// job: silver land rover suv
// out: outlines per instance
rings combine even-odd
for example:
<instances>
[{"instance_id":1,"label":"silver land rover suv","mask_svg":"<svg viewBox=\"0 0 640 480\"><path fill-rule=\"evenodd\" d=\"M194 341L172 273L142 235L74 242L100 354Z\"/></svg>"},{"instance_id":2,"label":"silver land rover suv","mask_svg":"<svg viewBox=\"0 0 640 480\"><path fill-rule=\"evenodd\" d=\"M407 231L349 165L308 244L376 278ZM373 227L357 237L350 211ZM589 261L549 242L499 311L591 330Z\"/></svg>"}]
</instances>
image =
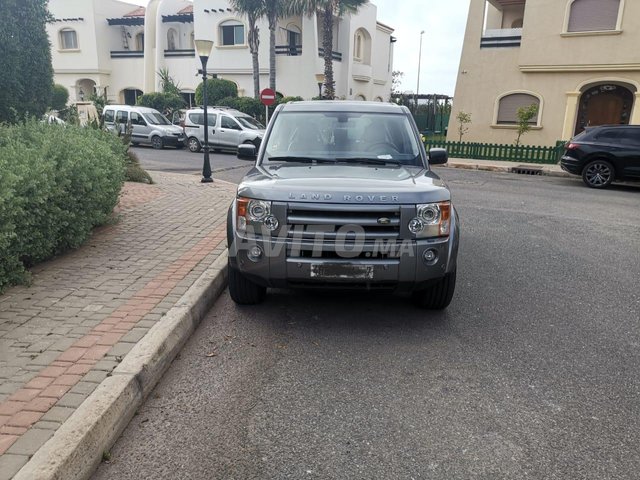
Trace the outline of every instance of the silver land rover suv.
<instances>
[{"instance_id":1,"label":"silver land rover suv","mask_svg":"<svg viewBox=\"0 0 640 480\"><path fill-rule=\"evenodd\" d=\"M459 220L446 184L431 170L430 164L447 163L446 151L434 148L427 155L410 112L406 107L372 102L317 101L288 103L277 107L258 153L254 145L240 145L239 158L257 158L256 164L239 185L236 199L229 209L227 227L229 254L229 288L232 299L239 304L255 304L263 301L268 287L287 288L381 289L410 294L420 307L442 310L448 306L454 294L459 236Z\"/></svg>"}]
</instances>

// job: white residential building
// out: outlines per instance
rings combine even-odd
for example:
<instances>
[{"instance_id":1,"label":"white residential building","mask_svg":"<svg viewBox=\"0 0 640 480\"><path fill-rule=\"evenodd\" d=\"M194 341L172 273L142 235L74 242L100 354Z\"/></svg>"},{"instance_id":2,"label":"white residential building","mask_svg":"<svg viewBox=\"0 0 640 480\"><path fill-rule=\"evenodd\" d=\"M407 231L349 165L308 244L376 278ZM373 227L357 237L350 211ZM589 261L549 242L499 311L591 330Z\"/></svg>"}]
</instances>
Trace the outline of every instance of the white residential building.
<instances>
[{"instance_id":1,"label":"white residential building","mask_svg":"<svg viewBox=\"0 0 640 480\"><path fill-rule=\"evenodd\" d=\"M71 102L86 99L93 92L106 93L109 100L115 103L134 103L139 94L160 90L158 71L166 68L180 86L186 99L192 103L195 89L201 80L197 74L200 64L193 47L194 37L213 40L214 46L208 65L209 74L236 82L240 95L253 95L253 78L252 61L247 42L248 28L245 17L234 11L226 0L151 0L146 9L116 0L50 0L49 9L55 20L47 26L52 46L52 58L56 82L69 88ZM377 6L368 2L355 14L336 19L334 33L334 70L337 97L347 99L387 101L390 95L393 60L393 29L377 21ZM317 74L323 74L321 19L315 15L281 19L277 31L277 91L284 96L300 96L310 99L318 94ZM269 84L269 32L266 18L259 21L260 49L260 75L261 89Z\"/></svg>"}]
</instances>

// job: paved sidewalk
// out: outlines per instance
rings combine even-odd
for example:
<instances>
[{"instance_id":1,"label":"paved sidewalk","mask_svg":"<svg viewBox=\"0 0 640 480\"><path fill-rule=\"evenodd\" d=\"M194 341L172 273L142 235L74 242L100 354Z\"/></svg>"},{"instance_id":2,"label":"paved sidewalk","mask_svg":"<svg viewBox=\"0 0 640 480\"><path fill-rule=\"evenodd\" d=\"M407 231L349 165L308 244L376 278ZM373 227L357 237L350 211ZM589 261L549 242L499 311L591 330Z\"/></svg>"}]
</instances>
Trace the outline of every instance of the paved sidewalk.
<instances>
[{"instance_id":1,"label":"paved sidewalk","mask_svg":"<svg viewBox=\"0 0 640 480\"><path fill-rule=\"evenodd\" d=\"M126 184L117 212L119 217L114 223L97 229L82 248L34 268L33 285L13 287L0 297L0 480L11 478L55 432L110 373L127 354L181 297L226 248L225 222L227 208L235 194L235 185L219 181L212 185L202 185L197 176L157 173L152 174L156 185Z\"/></svg>"},{"instance_id":2,"label":"paved sidewalk","mask_svg":"<svg viewBox=\"0 0 640 480\"><path fill-rule=\"evenodd\" d=\"M571 175L562 170L558 164L541 164L520 162L485 160L450 158L447 164L437 167L466 169L502 172L514 172L514 168L523 168L541 175L563 177L568 177Z\"/></svg>"}]
</instances>

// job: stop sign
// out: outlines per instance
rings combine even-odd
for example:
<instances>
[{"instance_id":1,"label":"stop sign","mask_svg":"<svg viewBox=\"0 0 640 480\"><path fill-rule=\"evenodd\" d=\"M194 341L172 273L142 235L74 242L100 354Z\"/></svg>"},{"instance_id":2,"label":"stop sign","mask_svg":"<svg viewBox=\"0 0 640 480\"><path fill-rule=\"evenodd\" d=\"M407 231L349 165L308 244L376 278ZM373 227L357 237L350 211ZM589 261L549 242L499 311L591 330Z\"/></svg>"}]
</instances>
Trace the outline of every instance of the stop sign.
<instances>
[{"instance_id":1,"label":"stop sign","mask_svg":"<svg viewBox=\"0 0 640 480\"><path fill-rule=\"evenodd\" d=\"M269 88L265 88L267 89L262 90L260 94L260 99L263 105L270 106L274 104L276 100L276 96L275 92L271 89Z\"/></svg>"}]
</instances>

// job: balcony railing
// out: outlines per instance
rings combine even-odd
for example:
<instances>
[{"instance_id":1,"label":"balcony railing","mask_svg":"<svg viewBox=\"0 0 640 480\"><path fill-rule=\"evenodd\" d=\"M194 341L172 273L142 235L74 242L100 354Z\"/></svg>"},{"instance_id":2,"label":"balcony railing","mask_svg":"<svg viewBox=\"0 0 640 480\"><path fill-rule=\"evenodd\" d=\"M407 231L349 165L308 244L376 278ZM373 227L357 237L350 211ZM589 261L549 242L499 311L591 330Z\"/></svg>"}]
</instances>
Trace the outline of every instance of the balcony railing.
<instances>
[{"instance_id":1,"label":"balcony railing","mask_svg":"<svg viewBox=\"0 0 640 480\"><path fill-rule=\"evenodd\" d=\"M111 58L143 58L144 56L144 51L135 51L125 50L123 51L111 51Z\"/></svg>"},{"instance_id":2,"label":"balcony railing","mask_svg":"<svg viewBox=\"0 0 640 480\"><path fill-rule=\"evenodd\" d=\"M165 58L186 57L195 57L195 50L193 49L175 49L171 50L164 50L164 54Z\"/></svg>"},{"instance_id":3,"label":"balcony railing","mask_svg":"<svg viewBox=\"0 0 640 480\"><path fill-rule=\"evenodd\" d=\"M302 45L275 45L275 51L276 55L298 56L302 54Z\"/></svg>"},{"instance_id":4,"label":"balcony railing","mask_svg":"<svg viewBox=\"0 0 640 480\"><path fill-rule=\"evenodd\" d=\"M342 61L342 53L340 52L332 51L332 59L336 61ZM318 48L318 53L319 57L324 57L324 48Z\"/></svg>"},{"instance_id":5,"label":"balcony railing","mask_svg":"<svg viewBox=\"0 0 640 480\"><path fill-rule=\"evenodd\" d=\"M489 29L485 31L481 39L481 48L491 48L514 47L519 47L521 44L522 32L522 28L513 28L511 29Z\"/></svg>"}]
</instances>

